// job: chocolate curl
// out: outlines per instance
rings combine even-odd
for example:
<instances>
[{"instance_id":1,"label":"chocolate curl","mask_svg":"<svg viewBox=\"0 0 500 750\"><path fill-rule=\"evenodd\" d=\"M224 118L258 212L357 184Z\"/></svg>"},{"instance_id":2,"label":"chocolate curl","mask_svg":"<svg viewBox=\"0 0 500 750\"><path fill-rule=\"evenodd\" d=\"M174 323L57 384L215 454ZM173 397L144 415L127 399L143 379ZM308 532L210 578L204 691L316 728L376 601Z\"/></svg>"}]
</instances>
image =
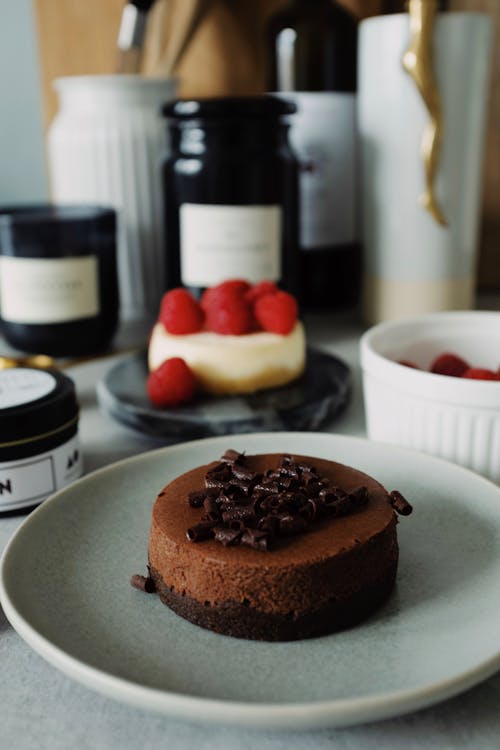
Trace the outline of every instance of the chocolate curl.
<instances>
[{"instance_id":1,"label":"chocolate curl","mask_svg":"<svg viewBox=\"0 0 500 750\"><path fill-rule=\"evenodd\" d=\"M226 485L226 481L221 477L215 475L207 474L205 481L206 487L210 489L215 489L220 491L224 490Z\"/></svg>"},{"instance_id":2,"label":"chocolate curl","mask_svg":"<svg viewBox=\"0 0 500 750\"><path fill-rule=\"evenodd\" d=\"M221 519L221 515L218 510L216 510L212 512L208 512L202 516L202 522L210 522L214 525L216 525L220 523Z\"/></svg>"},{"instance_id":3,"label":"chocolate curl","mask_svg":"<svg viewBox=\"0 0 500 750\"><path fill-rule=\"evenodd\" d=\"M231 465L239 462L244 458L244 454L238 452L232 449L228 449L221 458L221 461Z\"/></svg>"},{"instance_id":4,"label":"chocolate curl","mask_svg":"<svg viewBox=\"0 0 500 750\"><path fill-rule=\"evenodd\" d=\"M323 488L323 485L319 482L317 478L316 478L306 485L306 490L309 497L317 496Z\"/></svg>"},{"instance_id":5,"label":"chocolate curl","mask_svg":"<svg viewBox=\"0 0 500 750\"><path fill-rule=\"evenodd\" d=\"M229 486L228 491L234 494L241 494L247 497L250 495L253 488L253 481L245 479L246 480L238 480L235 478L233 478Z\"/></svg>"},{"instance_id":6,"label":"chocolate curl","mask_svg":"<svg viewBox=\"0 0 500 750\"><path fill-rule=\"evenodd\" d=\"M350 498L354 506L358 508L364 506L368 501L369 497L367 488L365 486L361 486L349 494Z\"/></svg>"},{"instance_id":7,"label":"chocolate curl","mask_svg":"<svg viewBox=\"0 0 500 750\"><path fill-rule=\"evenodd\" d=\"M285 514L277 518L279 522L278 531L280 536L291 536L305 531L307 524L305 520L300 516L294 516Z\"/></svg>"},{"instance_id":8,"label":"chocolate curl","mask_svg":"<svg viewBox=\"0 0 500 750\"><path fill-rule=\"evenodd\" d=\"M187 530L186 535L189 541L194 542L202 541L213 537L214 533L215 521L203 521L198 524L192 527Z\"/></svg>"},{"instance_id":9,"label":"chocolate curl","mask_svg":"<svg viewBox=\"0 0 500 750\"><path fill-rule=\"evenodd\" d=\"M222 519L225 523L229 523L233 521L240 521L247 522L255 520L255 514L253 506L249 505L250 506L237 506L229 509L222 512Z\"/></svg>"},{"instance_id":10,"label":"chocolate curl","mask_svg":"<svg viewBox=\"0 0 500 750\"><path fill-rule=\"evenodd\" d=\"M250 481L256 478L257 474L243 464L235 464L232 468L232 473L235 478L241 480Z\"/></svg>"},{"instance_id":11,"label":"chocolate curl","mask_svg":"<svg viewBox=\"0 0 500 750\"><path fill-rule=\"evenodd\" d=\"M398 514L406 516L411 514L413 509L411 505L403 496L398 490L394 490L389 493L389 499L390 503L394 509Z\"/></svg>"},{"instance_id":12,"label":"chocolate curl","mask_svg":"<svg viewBox=\"0 0 500 750\"><path fill-rule=\"evenodd\" d=\"M241 544L258 550L267 551L269 544L269 534L268 532L251 528L247 528L241 538Z\"/></svg>"},{"instance_id":13,"label":"chocolate curl","mask_svg":"<svg viewBox=\"0 0 500 750\"><path fill-rule=\"evenodd\" d=\"M313 521L316 517L318 513L318 504L316 500L310 497L303 506L299 510L300 515L307 521Z\"/></svg>"},{"instance_id":14,"label":"chocolate curl","mask_svg":"<svg viewBox=\"0 0 500 750\"><path fill-rule=\"evenodd\" d=\"M272 537L276 535L279 523L278 518L274 515L268 514L259 519L257 526L259 530L267 532Z\"/></svg>"},{"instance_id":15,"label":"chocolate curl","mask_svg":"<svg viewBox=\"0 0 500 750\"><path fill-rule=\"evenodd\" d=\"M257 483L254 487L254 491L262 492L268 494L276 494L280 491L278 483L274 481L269 481L267 478Z\"/></svg>"},{"instance_id":16,"label":"chocolate curl","mask_svg":"<svg viewBox=\"0 0 500 750\"><path fill-rule=\"evenodd\" d=\"M221 526L214 527L214 536L215 540L219 542L224 546L233 546L239 543L243 533L241 528L229 528Z\"/></svg>"},{"instance_id":17,"label":"chocolate curl","mask_svg":"<svg viewBox=\"0 0 500 750\"><path fill-rule=\"evenodd\" d=\"M300 463L296 464L297 469L301 472L303 480L304 478L304 474L309 475L307 474L312 474L317 475L317 471L315 467Z\"/></svg>"},{"instance_id":18,"label":"chocolate curl","mask_svg":"<svg viewBox=\"0 0 500 750\"><path fill-rule=\"evenodd\" d=\"M335 517L339 517L350 513L367 503L368 499L368 495L367 488L363 486L348 494L337 487L332 491L324 491L324 506L328 511L329 514Z\"/></svg>"},{"instance_id":19,"label":"chocolate curl","mask_svg":"<svg viewBox=\"0 0 500 750\"><path fill-rule=\"evenodd\" d=\"M203 503L203 507L207 514L215 513L218 509L218 503L214 497L205 497Z\"/></svg>"},{"instance_id":20,"label":"chocolate curl","mask_svg":"<svg viewBox=\"0 0 500 750\"><path fill-rule=\"evenodd\" d=\"M154 593L156 588L153 579L139 574L134 574L130 580L130 584L135 588L144 592L149 593Z\"/></svg>"},{"instance_id":21,"label":"chocolate curl","mask_svg":"<svg viewBox=\"0 0 500 750\"><path fill-rule=\"evenodd\" d=\"M205 492L201 491L194 491L189 493L188 498L189 503L191 507L197 508L203 506L207 497Z\"/></svg>"}]
</instances>

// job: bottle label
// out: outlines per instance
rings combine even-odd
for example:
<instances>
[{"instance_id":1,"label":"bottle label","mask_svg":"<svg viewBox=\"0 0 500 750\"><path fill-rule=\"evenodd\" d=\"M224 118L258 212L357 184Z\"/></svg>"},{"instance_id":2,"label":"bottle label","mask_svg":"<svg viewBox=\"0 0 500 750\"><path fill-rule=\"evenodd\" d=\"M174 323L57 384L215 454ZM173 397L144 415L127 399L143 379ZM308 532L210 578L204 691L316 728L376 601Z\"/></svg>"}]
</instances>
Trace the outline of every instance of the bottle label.
<instances>
[{"instance_id":1,"label":"bottle label","mask_svg":"<svg viewBox=\"0 0 500 750\"><path fill-rule=\"evenodd\" d=\"M81 476L83 467L78 435L75 435L63 444L39 455L17 461L0 462L0 511L7 511L29 506L41 502L54 492L70 483Z\"/></svg>"},{"instance_id":2,"label":"bottle label","mask_svg":"<svg viewBox=\"0 0 500 750\"><path fill-rule=\"evenodd\" d=\"M278 281L281 277L282 208L278 205L260 206L211 205L184 203L180 210L180 231L181 275L182 283L187 286L200 287L212 286L227 278L244 278L251 282L267 279Z\"/></svg>"},{"instance_id":3,"label":"bottle label","mask_svg":"<svg viewBox=\"0 0 500 750\"><path fill-rule=\"evenodd\" d=\"M50 324L97 316L99 312L98 277L98 262L95 256L59 258L22 258L3 256L0 260L0 312L3 319L10 322L32 324Z\"/></svg>"},{"instance_id":4,"label":"bottle label","mask_svg":"<svg viewBox=\"0 0 500 750\"><path fill-rule=\"evenodd\" d=\"M39 370L28 368L11 368L0 371L0 409L6 409L32 402L41 398L49 394L55 389L57 382L55 378L49 373Z\"/></svg>"},{"instance_id":5,"label":"bottle label","mask_svg":"<svg viewBox=\"0 0 500 750\"><path fill-rule=\"evenodd\" d=\"M290 140L299 161L300 223L300 246L305 249L351 243L356 241L356 141L355 94L339 92L287 92L283 95L297 104L297 113L291 116Z\"/></svg>"}]
</instances>

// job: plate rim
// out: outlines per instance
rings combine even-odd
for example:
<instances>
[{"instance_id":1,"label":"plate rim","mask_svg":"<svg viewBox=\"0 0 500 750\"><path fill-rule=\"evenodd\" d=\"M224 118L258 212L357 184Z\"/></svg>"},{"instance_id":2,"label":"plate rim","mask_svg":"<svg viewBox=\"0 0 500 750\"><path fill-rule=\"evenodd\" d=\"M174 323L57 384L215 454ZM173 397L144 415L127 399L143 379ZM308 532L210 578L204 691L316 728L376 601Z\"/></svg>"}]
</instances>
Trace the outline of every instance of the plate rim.
<instances>
[{"instance_id":1,"label":"plate rim","mask_svg":"<svg viewBox=\"0 0 500 750\"><path fill-rule=\"evenodd\" d=\"M394 718L403 714L420 710L452 697L476 685L496 673L500 668L500 645L496 654L485 659L460 674L416 688L384 692L361 697L272 704L261 702L234 701L186 694L146 686L138 682L114 675L73 656L41 634L17 609L9 594L6 569L11 551L25 528L68 494L74 486L92 482L102 475L119 470L124 465L130 465L166 452L170 453L209 443L225 443L229 437L276 439L280 435L307 441L318 440L327 443L333 438L354 445L374 445L383 450L411 458L416 455L435 464L450 467L499 492L500 488L489 480L468 469L439 458L410 449L364 438L336 433L306 432L262 432L199 439L145 451L99 468L76 480L73 484L59 490L26 517L10 538L0 558L0 603L9 622L21 638L48 663L77 682L112 699L143 709L186 720L211 724L259 729L306 730L357 725L372 721Z\"/></svg>"}]
</instances>

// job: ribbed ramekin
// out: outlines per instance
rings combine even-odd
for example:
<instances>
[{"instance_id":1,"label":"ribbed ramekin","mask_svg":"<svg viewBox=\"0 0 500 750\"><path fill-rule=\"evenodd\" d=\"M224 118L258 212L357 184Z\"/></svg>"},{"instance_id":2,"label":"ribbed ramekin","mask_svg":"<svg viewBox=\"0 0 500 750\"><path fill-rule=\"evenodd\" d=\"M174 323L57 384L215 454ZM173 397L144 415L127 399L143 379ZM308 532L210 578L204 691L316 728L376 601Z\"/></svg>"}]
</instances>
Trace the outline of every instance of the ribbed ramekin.
<instances>
[{"instance_id":1,"label":"ribbed ramekin","mask_svg":"<svg viewBox=\"0 0 500 750\"><path fill-rule=\"evenodd\" d=\"M473 311L437 313L409 319L381 323L371 328L361 337L360 348L367 430L370 439L411 447L456 462L500 483L500 381L475 380L438 375L426 371L437 355L446 352L457 353L473 366L498 370L500 363L500 312ZM402 359L412 361L422 369L414 369L397 363Z\"/></svg>"}]
</instances>

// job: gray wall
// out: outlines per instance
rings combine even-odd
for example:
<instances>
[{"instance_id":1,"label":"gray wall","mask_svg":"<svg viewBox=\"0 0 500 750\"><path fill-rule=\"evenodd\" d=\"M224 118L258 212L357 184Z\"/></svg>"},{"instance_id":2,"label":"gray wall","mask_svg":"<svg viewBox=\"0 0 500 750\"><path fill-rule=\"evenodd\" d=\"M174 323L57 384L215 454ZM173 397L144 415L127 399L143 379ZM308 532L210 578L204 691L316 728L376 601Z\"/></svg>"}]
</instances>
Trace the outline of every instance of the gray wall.
<instances>
[{"instance_id":1,"label":"gray wall","mask_svg":"<svg viewBox=\"0 0 500 750\"><path fill-rule=\"evenodd\" d=\"M30 0L0 0L0 204L47 200L48 193L44 159L44 146L34 13Z\"/></svg>"}]
</instances>

